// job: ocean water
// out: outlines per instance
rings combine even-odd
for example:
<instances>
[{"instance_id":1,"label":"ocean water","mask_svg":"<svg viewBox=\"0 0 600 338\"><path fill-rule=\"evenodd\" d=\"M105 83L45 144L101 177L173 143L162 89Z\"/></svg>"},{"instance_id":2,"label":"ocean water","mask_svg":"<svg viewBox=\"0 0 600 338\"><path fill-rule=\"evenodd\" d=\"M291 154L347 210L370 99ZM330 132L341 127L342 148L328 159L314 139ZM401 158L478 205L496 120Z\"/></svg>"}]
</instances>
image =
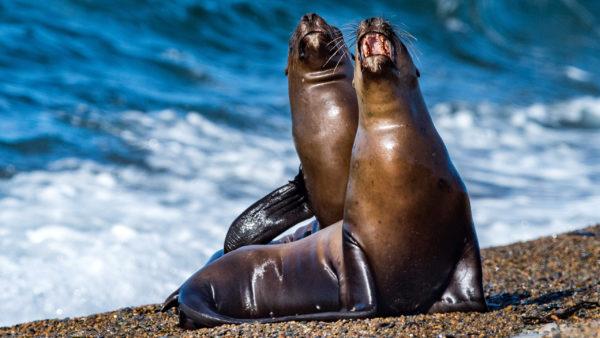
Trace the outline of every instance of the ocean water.
<instances>
[{"instance_id":1,"label":"ocean water","mask_svg":"<svg viewBox=\"0 0 600 338\"><path fill-rule=\"evenodd\" d=\"M36 1L0 1L0 291L0 326L49 317L77 316L127 306L160 302L221 246L228 225L246 206L295 175L299 163L292 144L285 69L288 38L301 14L313 11L343 29L348 38L361 18L382 14L417 37L413 50L422 74L421 86L435 123L469 189L480 244L487 247L580 228L600 221L600 3L596 1L556 0L485 1L429 0L367 2L354 0L309 2L301 1L262 2L250 1L118 1L58 0L42 4Z\"/></svg>"}]
</instances>

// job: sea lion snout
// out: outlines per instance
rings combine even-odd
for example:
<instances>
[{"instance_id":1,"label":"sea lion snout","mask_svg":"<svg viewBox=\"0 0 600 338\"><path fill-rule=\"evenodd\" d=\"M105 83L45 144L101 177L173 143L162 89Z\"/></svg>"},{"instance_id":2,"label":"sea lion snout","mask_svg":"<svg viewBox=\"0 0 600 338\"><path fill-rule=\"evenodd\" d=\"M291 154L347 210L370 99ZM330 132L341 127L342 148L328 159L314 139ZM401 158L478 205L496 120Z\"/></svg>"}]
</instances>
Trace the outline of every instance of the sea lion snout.
<instances>
[{"instance_id":1,"label":"sea lion snout","mask_svg":"<svg viewBox=\"0 0 600 338\"><path fill-rule=\"evenodd\" d=\"M364 72L370 73L378 75L386 74L388 69L395 67L396 57L396 51L399 41L390 23L381 18L371 18L362 21L359 25L357 32L357 63L360 63L361 69Z\"/></svg>"},{"instance_id":2,"label":"sea lion snout","mask_svg":"<svg viewBox=\"0 0 600 338\"><path fill-rule=\"evenodd\" d=\"M414 64L407 48L392 25L383 18L371 18L362 21L359 25L356 33L357 39L357 53L355 60L361 72L368 76L378 78L385 77L396 81L400 78L412 77L413 81L403 81L401 82L412 83L419 77L419 72ZM401 32L400 36L407 38L411 38L410 34Z\"/></svg>"},{"instance_id":3,"label":"sea lion snout","mask_svg":"<svg viewBox=\"0 0 600 338\"><path fill-rule=\"evenodd\" d=\"M327 24L325 20L317 14L313 13L303 15L297 27L295 32L299 37L301 41L305 41L306 43L310 43L316 46L321 42L328 42L332 39L333 32L331 26ZM329 41L323 41L328 39Z\"/></svg>"},{"instance_id":4,"label":"sea lion snout","mask_svg":"<svg viewBox=\"0 0 600 338\"><path fill-rule=\"evenodd\" d=\"M328 27L327 23L325 21L322 17L315 13L308 13L304 15L303 15L301 19L301 23L304 23L308 25L312 25L318 27Z\"/></svg>"},{"instance_id":5,"label":"sea lion snout","mask_svg":"<svg viewBox=\"0 0 600 338\"><path fill-rule=\"evenodd\" d=\"M339 30L331 26L321 17L313 12L302 16L290 40L288 67L296 61L303 64L303 66L311 70L319 70L329 64L335 64L338 60L333 56L340 54L342 39Z\"/></svg>"},{"instance_id":6,"label":"sea lion snout","mask_svg":"<svg viewBox=\"0 0 600 338\"><path fill-rule=\"evenodd\" d=\"M300 45L300 58L305 59L311 57L307 54L322 56L323 55L327 55L329 51L327 44L327 42L331 40L327 35L327 33L319 31L311 31L302 38Z\"/></svg>"}]
</instances>

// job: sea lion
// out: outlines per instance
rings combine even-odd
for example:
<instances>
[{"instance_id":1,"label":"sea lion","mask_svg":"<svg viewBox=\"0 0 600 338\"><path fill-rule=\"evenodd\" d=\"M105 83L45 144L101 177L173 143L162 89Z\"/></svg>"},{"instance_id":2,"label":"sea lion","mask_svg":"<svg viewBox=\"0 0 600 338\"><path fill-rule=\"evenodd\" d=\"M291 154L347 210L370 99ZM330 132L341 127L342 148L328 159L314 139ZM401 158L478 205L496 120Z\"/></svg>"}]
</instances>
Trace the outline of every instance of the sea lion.
<instances>
[{"instance_id":1,"label":"sea lion","mask_svg":"<svg viewBox=\"0 0 600 338\"><path fill-rule=\"evenodd\" d=\"M379 17L361 22L357 34L357 51L354 80L359 106L359 123L352 154L343 220L298 241L282 244L247 246L229 253L195 273L181 287L178 295L167 300L167 305L179 307L180 325L186 328L206 327L230 323L259 322L265 323L292 320L330 320L388 315L457 311L484 311L486 307L483 295L479 250L472 222L467 192L432 122L419 89L418 80L419 74L405 46L388 23Z\"/></svg>"},{"instance_id":2,"label":"sea lion","mask_svg":"<svg viewBox=\"0 0 600 338\"><path fill-rule=\"evenodd\" d=\"M301 171L295 179L264 197L244 211L230 226L224 244L224 253L242 246L252 244L265 244L292 226L314 215L317 221L296 232L296 237L288 236L283 242L300 238L342 219L351 152L358 121L358 110L355 92L352 86L353 66L341 32L315 13L303 15L290 40L286 71L292 120L293 139L301 164Z\"/></svg>"},{"instance_id":3,"label":"sea lion","mask_svg":"<svg viewBox=\"0 0 600 338\"><path fill-rule=\"evenodd\" d=\"M344 230L351 233L366 256L376 287L378 314L385 315L455 311L482 311L486 309L482 286L481 261L466 188L450 159L444 144L434 126L419 87L420 72L414 64L407 48L387 21L380 18L372 18L362 22L358 27L354 82L359 104L359 124L352 154L350 174L345 203Z\"/></svg>"}]
</instances>

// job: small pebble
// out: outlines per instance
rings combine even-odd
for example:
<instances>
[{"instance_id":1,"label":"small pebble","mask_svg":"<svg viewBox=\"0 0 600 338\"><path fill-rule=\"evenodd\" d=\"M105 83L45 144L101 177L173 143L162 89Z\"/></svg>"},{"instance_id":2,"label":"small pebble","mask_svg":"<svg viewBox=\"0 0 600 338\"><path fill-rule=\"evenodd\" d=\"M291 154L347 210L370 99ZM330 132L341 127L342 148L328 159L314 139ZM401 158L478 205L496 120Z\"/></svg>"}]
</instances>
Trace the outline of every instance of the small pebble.
<instances>
[{"instance_id":1,"label":"small pebble","mask_svg":"<svg viewBox=\"0 0 600 338\"><path fill-rule=\"evenodd\" d=\"M340 336L434 336L442 337L465 336L488 336L545 335L575 337L596 337L600 331L600 264L590 264L600 261L600 224L576 232L482 250L484 285L487 301L492 311L485 313L456 313L379 318L330 322L292 322L269 324L224 325L216 328L185 331L177 326L177 315L172 311L165 313L158 312L159 305L131 307L115 311L78 318L43 320L0 328L0 337L43 336L149 336L170 337L231 336L247 337Z\"/></svg>"}]
</instances>

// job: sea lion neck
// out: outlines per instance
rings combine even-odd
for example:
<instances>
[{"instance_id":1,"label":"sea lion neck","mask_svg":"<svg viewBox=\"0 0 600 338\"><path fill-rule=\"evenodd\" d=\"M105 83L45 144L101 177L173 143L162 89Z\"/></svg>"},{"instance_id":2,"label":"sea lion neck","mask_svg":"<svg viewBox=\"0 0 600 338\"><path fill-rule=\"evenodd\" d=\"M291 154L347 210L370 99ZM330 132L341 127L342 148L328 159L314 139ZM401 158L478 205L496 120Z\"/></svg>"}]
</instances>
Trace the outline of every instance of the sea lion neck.
<instances>
[{"instance_id":1,"label":"sea lion neck","mask_svg":"<svg viewBox=\"0 0 600 338\"><path fill-rule=\"evenodd\" d=\"M301 82L308 84L315 84L331 82L349 78L353 77L352 76L352 71L350 61L347 57L342 58L337 65L333 67L329 67L325 69L313 71L307 71L301 74Z\"/></svg>"},{"instance_id":2,"label":"sea lion neck","mask_svg":"<svg viewBox=\"0 0 600 338\"><path fill-rule=\"evenodd\" d=\"M396 84L390 81L377 81L368 85L357 92L359 107L359 124L364 127L378 125L382 122L387 123L392 120L399 124L410 123L419 123L430 118L427 108L418 85L410 88Z\"/></svg>"}]
</instances>

